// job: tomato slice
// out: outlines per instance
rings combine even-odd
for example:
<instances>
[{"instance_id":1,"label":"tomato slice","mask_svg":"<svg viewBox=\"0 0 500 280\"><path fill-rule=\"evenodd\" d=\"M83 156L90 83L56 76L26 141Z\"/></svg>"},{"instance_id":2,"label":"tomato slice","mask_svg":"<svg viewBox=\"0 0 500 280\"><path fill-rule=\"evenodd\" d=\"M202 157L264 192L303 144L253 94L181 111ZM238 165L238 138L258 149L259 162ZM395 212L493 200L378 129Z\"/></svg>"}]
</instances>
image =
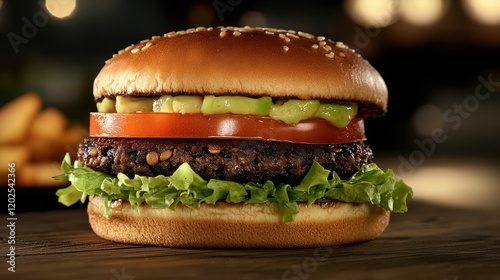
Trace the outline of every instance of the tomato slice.
<instances>
[{"instance_id":1,"label":"tomato slice","mask_svg":"<svg viewBox=\"0 0 500 280\"><path fill-rule=\"evenodd\" d=\"M124 138L199 138L242 139L264 140L316 144L335 144L355 142L365 140L364 123L362 119L356 118L347 126L343 128L338 128L321 119L312 119L303 121L296 125L288 125L280 121L267 117L248 115L226 114L216 114L212 115L196 114L161 113L143 112L145 113L90 113L90 126L89 133L91 137Z\"/></svg>"}]
</instances>

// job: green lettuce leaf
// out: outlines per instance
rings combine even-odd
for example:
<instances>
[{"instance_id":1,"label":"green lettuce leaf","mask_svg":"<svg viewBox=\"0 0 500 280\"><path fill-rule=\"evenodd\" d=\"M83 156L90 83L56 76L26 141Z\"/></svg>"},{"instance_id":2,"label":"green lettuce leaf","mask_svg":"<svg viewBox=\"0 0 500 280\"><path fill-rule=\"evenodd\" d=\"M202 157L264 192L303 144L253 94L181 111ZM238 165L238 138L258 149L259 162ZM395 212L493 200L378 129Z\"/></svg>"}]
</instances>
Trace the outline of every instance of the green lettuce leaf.
<instances>
[{"instance_id":1,"label":"green lettuce leaf","mask_svg":"<svg viewBox=\"0 0 500 280\"><path fill-rule=\"evenodd\" d=\"M99 195L105 204L104 216L109 217L109 204L114 200L119 199L128 200L137 214L137 206L143 203L147 203L153 207L175 209L179 203L196 210L203 203L214 204L219 201L224 201L230 203L277 203L281 209L284 223L292 222L299 211L298 202L304 202L310 205L317 201L334 200L347 202L366 203L371 203L393 212L402 213L408 211L406 201L412 198L413 190L401 180L396 179L393 171L389 169L383 170L373 163L365 165L357 172L349 178L343 180L335 173L325 169L319 163L315 162L301 182L295 186L287 184L278 184L268 181L262 184L254 182L243 183L213 179L208 182L195 173L187 163L182 164L171 176L160 175L153 177L135 175L132 179L121 173L115 176L93 170L75 161L72 166L70 156L66 155L62 163L61 168L64 173L53 178L71 182L70 186L57 191L58 201L64 205L69 206L79 201L85 202L87 196Z\"/></svg>"}]
</instances>

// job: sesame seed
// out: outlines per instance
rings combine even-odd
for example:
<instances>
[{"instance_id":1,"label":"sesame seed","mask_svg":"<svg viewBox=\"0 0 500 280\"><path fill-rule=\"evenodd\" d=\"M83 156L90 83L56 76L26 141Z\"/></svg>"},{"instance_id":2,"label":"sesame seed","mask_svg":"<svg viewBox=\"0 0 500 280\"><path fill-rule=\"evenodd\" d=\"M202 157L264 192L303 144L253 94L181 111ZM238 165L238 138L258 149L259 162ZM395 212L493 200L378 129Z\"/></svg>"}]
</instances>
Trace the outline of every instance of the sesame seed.
<instances>
[{"instance_id":1,"label":"sesame seed","mask_svg":"<svg viewBox=\"0 0 500 280\"><path fill-rule=\"evenodd\" d=\"M336 42L335 45L336 47L341 48L347 49L348 47L342 42Z\"/></svg>"},{"instance_id":2,"label":"sesame seed","mask_svg":"<svg viewBox=\"0 0 500 280\"><path fill-rule=\"evenodd\" d=\"M325 56L329 58L333 58L334 57L334 53L332 52L328 52L330 53L326 53Z\"/></svg>"},{"instance_id":3,"label":"sesame seed","mask_svg":"<svg viewBox=\"0 0 500 280\"><path fill-rule=\"evenodd\" d=\"M278 29L272 28L263 28L264 31L269 31L275 33L279 33Z\"/></svg>"},{"instance_id":4,"label":"sesame seed","mask_svg":"<svg viewBox=\"0 0 500 280\"><path fill-rule=\"evenodd\" d=\"M226 31L224 30L222 30L219 34L220 37L224 37L226 35Z\"/></svg>"},{"instance_id":5,"label":"sesame seed","mask_svg":"<svg viewBox=\"0 0 500 280\"><path fill-rule=\"evenodd\" d=\"M142 51L150 47L152 44L151 42L147 42L141 49L141 51Z\"/></svg>"},{"instance_id":6,"label":"sesame seed","mask_svg":"<svg viewBox=\"0 0 500 280\"><path fill-rule=\"evenodd\" d=\"M129 51L132 47L133 49L134 45L131 45L127 47L123 50L125 51Z\"/></svg>"},{"instance_id":7,"label":"sesame seed","mask_svg":"<svg viewBox=\"0 0 500 280\"><path fill-rule=\"evenodd\" d=\"M143 39L145 40L141 40L140 43L145 43L149 41L149 39Z\"/></svg>"},{"instance_id":8,"label":"sesame seed","mask_svg":"<svg viewBox=\"0 0 500 280\"><path fill-rule=\"evenodd\" d=\"M234 31L233 34L235 36L240 36L241 34L241 32L239 31Z\"/></svg>"},{"instance_id":9,"label":"sesame seed","mask_svg":"<svg viewBox=\"0 0 500 280\"><path fill-rule=\"evenodd\" d=\"M186 31L179 31L174 34L176 35L182 35L186 34Z\"/></svg>"},{"instance_id":10,"label":"sesame seed","mask_svg":"<svg viewBox=\"0 0 500 280\"><path fill-rule=\"evenodd\" d=\"M169 38L170 38L175 35L175 32L173 31L171 32L166 33L165 32L164 37Z\"/></svg>"},{"instance_id":11,"label":"sesame seed","mask_svg":"<svg viewBox=\"0 0 500 280\"><path fill-rule=\"evenodd\" d=\"M317 39L319 41L324 41L325 39L325 37L323 36L318 36Z\"/></svg>"},{"instance_id":12,"label":"sesame seed","mask_svg":"<svg viewBox=\"0 0 500 280\"><path fill-rule=\"evenodd\" d=\"M313 39L314 37L314 35L304 32L299 31L298 34L299 36L309 39Z\"/></svg>"},{"instance_id":13,"label":"sesame seed","mask_svg":"<svg viewBox=\"0 0 500 280\"><path fill-rule=\"evenodd\" d=\"M287 36L290 37L297 39L298 39L300 38L296 35L292 33L286 33Z\"/></svg>"},{"instance_id":14,"label":"sesame seed","mask_svg":"<svg viewBox=\"0 0 500 280\"><path fill-rule=\"evenodd\" d=\"M209 31L212 31L213 29L213 27L210 27L205 30Z\"/></svg>"},{"instance_id":15,"label":"sesame seed","mask_svg":"<svg viewBox=\"0 0 500 280\"><path fill-rule=\"evenodd\" d=\"M313 44L311 47L316 50L317 49L319 48L319 45L317 44Z\"/></svg>"},{"instance_id":16,"label":"sesame seed","mask_svg":"<svg viewBox=\"0 0 500 280\"><path fill-rule=\"evenodd\" d=\"M270 35L274 35L274 32L266 30L265 33L265 34Z\"/></svg>"},{"instance_id":17,"label":"sesame seed","mask_svg":"<svg viewBox=\"0 0 500 280\"><path fill-rule=\"evenodd\" d=\"M198 32L206 30L206 28L204 27L198 27L194 30Z\"/></svg>"},{"instance_id":18,"label":"sesame seed","mask_svg":"<svg viewBox=\"0 0 500 280\"><path fill-rule=\"evenodd\" d=\"M322 41L318 43L320 44L319 45L323 47L328 43L326 41Z\"/></svg>"},{"instance_id":19,"label":"sesame seed","mask_svg":"<svg viewBox=\"0 0 500 280\"><path fill-rule=\"evenodd\" d=\"M283 50L286 52L288 52L289 48L288 46L283 46Z\"/></svg>"},{"instance_id":20,"label":"sesame seed","mask_svg":"<svg viewBox=\"0 0 500 280\"><path fill-rule=\"evenodd\" d=\"M187 29L186 32L187 33L192 33L196 31L195 28L189 28L191 29Z\"/></svg>"},{"instance_id":21,"label":"sesame seed","mask_svg":"<svg viewBox=\"0 0 500 280\"><path fill-rule=\"evenodd\" d=\"M277 36L280 36L278 37L282 39L287 43L291 42L290 41L290 38L285 35L286 34L281 33Z\"/></svg>"},{"instance_id":22,"label":"sesame seed","mask_svg":"<svg viewBox=\"0 0 500 280\"><path fill-rule=\"evenodd\" d=\"M288 30L287 33L294 34L296 34L298 32L294 30Z\"/></svg>"},{"instance_id":23,"label":"sesame seed","mask_svg":"<svg viewBox=\"0 0 500 280\"><path fill-rule=\"evenodd\" d=\"M339 54L341 57L345 57L345 53L341 52Z\"/></svg>"},{"instance_id":24,"label":"sesame seed","mask_svg":"<svg viewBox=\"0 0 500 280\"><path fill-rule=\"evenodd\" d=\"M160 38L160 36L154 36L150 39L152 40L156 40Z\"/></svg>"},{"instance_id":25,"label":"sesame seed","mask_svg":"<svg viewBox=\"0 0 500 280\"><path fill-rule=\"evenodd\" d=\"M139 52L139 48L135 48L131 50L131 53L134 54L138 52Z\"/></svg>"}]
</instances>

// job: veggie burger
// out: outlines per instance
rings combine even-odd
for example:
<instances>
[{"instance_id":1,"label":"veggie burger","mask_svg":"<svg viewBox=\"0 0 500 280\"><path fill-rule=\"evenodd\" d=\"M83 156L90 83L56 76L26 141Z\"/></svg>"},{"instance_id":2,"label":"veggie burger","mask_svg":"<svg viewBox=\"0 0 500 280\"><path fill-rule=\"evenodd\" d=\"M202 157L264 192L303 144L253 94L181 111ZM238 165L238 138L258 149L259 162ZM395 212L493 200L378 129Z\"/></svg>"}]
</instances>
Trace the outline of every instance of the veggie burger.
<instances>
[{"instance_id":1,"label":"veggie burger","mask_svg":"<svg viewBox=\"0 0 500 280\"><path fill-rule=\"evenodd\" d=\"M383 171L373 161L372 151L365 142L364 119L382 116L386 112L388 95L386 86L381 76L367 61L344 44L302 32L269 28L231 27L205 28L201 27L154 37L123 49L107 61L95 80L93 93L98 112L90 113L89 137L80 144L77 159L72 163L68 154L62 162L63 174L54 179L71 181L71 185L57 192L61 204L70 205L89 198L87 210L91 227L98 236L118 242L179 247L246 248L291 248L353 243L372 239L381 234L389 223L390 212L407 212L406 200L412 197L412 190L389 169Z\"/></svg>"}]
</instances>

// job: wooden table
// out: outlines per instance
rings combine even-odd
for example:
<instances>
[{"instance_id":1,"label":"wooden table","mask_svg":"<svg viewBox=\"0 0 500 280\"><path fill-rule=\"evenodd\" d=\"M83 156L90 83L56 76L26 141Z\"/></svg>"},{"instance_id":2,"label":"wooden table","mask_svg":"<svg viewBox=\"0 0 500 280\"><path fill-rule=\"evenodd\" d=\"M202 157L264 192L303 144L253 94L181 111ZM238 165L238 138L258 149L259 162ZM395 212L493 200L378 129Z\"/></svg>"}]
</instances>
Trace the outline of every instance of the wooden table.
<instances>
[{"instance_id":1,"label":"wooden table","mask_svg":"<svg viewBox=\"0 0 500 280\"><path fill-rule=\"evenodd\" d=\"M1 230L1 247L2 261L0 279L111 279L115 280L128 279L292 279L427 279L451 280L472 279L500 279L500 211L479 211L444 208L413 200L410 204L410 212L406 214L394 214L390 225L381 237L373 241L352 245L290 250L218 250L147 247L114 243L101 239L94 235L88 224L85 209L81 208L21 213L17 214L16 229L16 273L8 272L8 247L7 242L8 232Z\"/></svg>"}]
</instances>

